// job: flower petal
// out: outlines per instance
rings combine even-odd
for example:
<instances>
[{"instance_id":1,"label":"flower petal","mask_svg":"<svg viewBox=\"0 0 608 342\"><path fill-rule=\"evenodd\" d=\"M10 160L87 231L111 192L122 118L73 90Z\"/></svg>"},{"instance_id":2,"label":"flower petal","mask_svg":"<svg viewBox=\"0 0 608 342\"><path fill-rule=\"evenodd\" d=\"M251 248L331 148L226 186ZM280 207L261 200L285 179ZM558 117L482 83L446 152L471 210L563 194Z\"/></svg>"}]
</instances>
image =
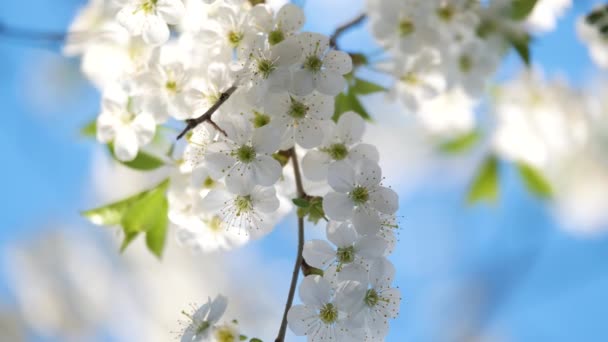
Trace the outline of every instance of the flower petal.
<instances>
[{"instance_id":1,"label":"flower petal","mask_svg":"<svg viewBox=\"0 0 608 342\"><path fill-rule=\"evenodd\" d=\"M323 61L323 66L330 70L342 75L349 73L352 69L352 60L350 56L346 53L342 51L334 50L330 50L326 55Z\"/></svg>"},{"instance_id":2,"label":"flower petal","mask_svg":"<svg viewBox=\"0 0 608 342\"><path fill-rule=\"evenodd\" d=\"M397 211L399 206L397 193L393 190L389 188L385 187L378 187L375 191L370 194L371 206L383 213L388 214L393 214Z\"/></svg>"},{"instance_id":3,"label":"flower petal","mask_svg":"<svg viewBox=\"0 0 608 342\"><path fill-rule=\"evenodd\" d=\"M155 120L153 116L147 113L143 113L136 116L134 120L132 121L131 126L135 133L137 137L139 145L142 146L147 144L152 141L156 130L156 124Z\"/></svg>"},{"instance_id":4,"label":"flower petal","mask_svg":"<svg viewBox=\"0 0 608 342\"><path fill-rule=\"evenodd\" d=\"M328 240L338 247L347 247L351 246L356 242L357 238L357 233L352 226L348 222L344 222L339 224L332 221L327 226L327 236Z\"/></svg>"},{"instance_id":5,"label":"flower petal","mask_svg":"<svg viewBox=\"0 0 608 342\"><path fill-rule=\"evenodd\" d=\"M313 76L314 88L321 93L331 96L336 96L344 90L346 86L346 81L342 75L334 71L328 70L323 70Z\"/></svg>"},{"instance_id":6,"label":"flower petal","mask_svg":"<svg viewBox=\"0 0 608 342\"><path fill-rule=\"evenodd\" d=\"M349 219L353 216L353 212L354 204L352 200L346 194L335 192L330 192L324 197L323 204L323 208L327 216L332 219L341 221Z\"/></svg>"},{"instance_id":7,"label":"flower petal","mask_svg":"<svg viewBox=\"0 0 608 342\"><path fill-rule=\"evenodd\" d=\"M324 269L328 267L336 257L336 251L327 241L315 239L314 240L310 240L305 243L303 252L303 256L307 264L313 267Z\"/></svg>"},{"instance_id":8,"label":"flower petal","mask_svg":"<svg viewBox=\"0 0 608 342\"><path fill-rule=\"evenodd\" d=\"M145 20L143 24L142 31L142 37L145 42L152 45L160 45L164 43L169 39L170 33L167 23L158 16L154 15L148 15Z\"/></svg>"},{"instance_id":9,"label":"flower petal","mask_svg":"<svg viewBox=\"0 0 608 342\"><path fill-rule=\"evenodd\" d=\"M382 179L382 173L381 169L378 164L370 160L362 159L355 163L354 170L355 174L355 178L356 184L365 187L369 189L370 188L374 187L380 183Z\"/></svg>"},{"instance_id":10,"label":"flower petal","mask_svg":"<svg viewBox=\"0 0 608 342\"><path fill-rule=\"evenodd\" d=\"M256 184L264 186L270 186L275 184L278 180L280 178L282 169L280 164L273 158L269 156L262 155L257 157L255 161L251 163L252 172L251 176Z\"/></svg>"},{"instance_id":11,"label":"flower petal","mask_svg":"<svg viewBox=\"0 0 608 342\"><path fill-rule=\"evenodd\" d=\"M127 127L122 127L121 129L117 130L115 139L114 140L114 153L117 159L121 161L130 161L134 159L137 155L139 148L136 134L133 130Z\"/></svg>"},{"instance_id":12,"label":"flower petal","mask_svg":"<svg viewBox=\"0 0 608 342\"><path fill-rule=\"evenodd\" d=\"M310 275L303 279L299 289L299 294L300 298L304 304L318 308L322 307L326 303L330 302L331 298L331 287L329 283L323 277L316 275Z\"/></svg>"},{"instance_id":13,"label":"flower petal","mask_svg":"<svg viewBox=\"0 0 608 342\"><path fill-rule=\"evenodd\" d=\"M343 193L348 193L356 186L357 178L355 174L355 170L347 163L343 161L338 161L329 165L328 169L328 173L327 177L328 183L334 190Z\"/></svg>"},{"instance_id":14,"label":"flower petal","mask_svg":"<svg viewBox=\"0 0 608 342\"><path fill-rule=\"evenodd\" d=\"M361 140L365 129L365 123L361 117L356 112L350 111L341 115L338 121L334 135L343 142L347 144L352 144Z\"/></svg>"},{"instance_id":15,"label":"flower petal","mask_svg":"<svg viewBox=\"0 0 608 342\"><path fill-rule=\"evenodd\" d=\"M302 169L305 177L313 181L320 181L326 179L328 172L328 165L330 161L330 156L326 153L319 151L315 150L311 150L306 153L302 160Z\"/></svg>"},{"instance_id":16,"label":"flower petal","mask_svg":"<svg viewBox=\"0 0 608 342\"><path fill-rule=\"evenodd\" d=\"M310 94L314 89L313 75L310 71L304 70L298 70L293 73L291 84L291 92L296 95L303 96Z\"/></svg>"}]
</instances>

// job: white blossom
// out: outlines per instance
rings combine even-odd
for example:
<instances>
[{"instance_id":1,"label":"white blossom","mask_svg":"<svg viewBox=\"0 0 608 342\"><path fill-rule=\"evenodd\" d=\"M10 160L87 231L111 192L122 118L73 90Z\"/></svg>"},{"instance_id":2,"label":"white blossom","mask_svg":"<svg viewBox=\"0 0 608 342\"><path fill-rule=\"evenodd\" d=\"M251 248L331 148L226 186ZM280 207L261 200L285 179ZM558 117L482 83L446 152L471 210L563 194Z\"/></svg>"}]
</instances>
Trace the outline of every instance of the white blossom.
<instances>
[{"instance_id":1,"label":"white blossom","mask_svg":"<svg viewBox=\"0 0 608 342\"><path fill-rule=\"evenodd\" d=\"M141 35L145 42L154 45L159 45L164 43L169 39L170 33L168 24L177 24L183 15L185 10L184 6L181 0L120 0L124 2L122 9L117 14L116 18L118 22L126 28L132 35L137 36Z\"/></svg>"}]
</instances>

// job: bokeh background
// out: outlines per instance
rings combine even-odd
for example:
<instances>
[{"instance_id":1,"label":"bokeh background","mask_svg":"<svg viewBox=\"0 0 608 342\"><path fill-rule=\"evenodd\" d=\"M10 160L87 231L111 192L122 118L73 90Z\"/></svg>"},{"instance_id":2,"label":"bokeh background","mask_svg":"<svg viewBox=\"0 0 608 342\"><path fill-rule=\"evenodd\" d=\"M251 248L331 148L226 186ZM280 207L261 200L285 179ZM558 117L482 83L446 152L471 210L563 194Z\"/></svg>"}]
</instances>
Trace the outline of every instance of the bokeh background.
<instances>
[{"instance_id":1,"label":"bokeh background","mask_svg":"<svg viewBox=\"0 0 608 342\"><path fill-rule=\"evenodd\" d=\"M113 163L101 146L78 135L81 127L98 113L100 95L80 76L78 61L62 58L59 44L46 44L0 36L0 99L2 116L0 133L0 341L177 341L182 310L223 292L231 300L226 318L237 318L244 333L270 342L277 330L288 287L296 243L294 216L287 217L269 236L230 253L194 254L177 246L171 238L162 262L146 251L140 240L120 255L116 229L92 226L79 216L79 211L133 194L163 177L163 170L152 173L133 172ZM512 166L501 165L501 195L498 204L467 206L465 196L481 155L475 152L451 157L436 152L413 119L395 105L388 104L383 95L365 97L365 105L376 121L369 127L366 138L380 147L386 178L400 194L400 229L398 246L391 258L397 268L397 283L403 294L400 317L392 323L388 341L608 341L608 232L608 223L594 222L593 227L564 219L557 205L537 199L526 190ZM598 74L574 30L576 19L593 8L593 1L575 0L572 9L559 21L557 29L532 43L533 63L547 75L563 77L577 87ZM0 24L51 32L64 32L84 0L24 0L0 2ZM363 1L307 1L301 1L308 19L306 29L330 34L336 26L359 14ZM359 28L345 35L341 44L346 50L367 52L375 50L370 34ZM496 80L509 79L523 67L515 56L508 57ZM308 238L320 234L320 228L309 227Z\"/></svg>"}]
</instances>

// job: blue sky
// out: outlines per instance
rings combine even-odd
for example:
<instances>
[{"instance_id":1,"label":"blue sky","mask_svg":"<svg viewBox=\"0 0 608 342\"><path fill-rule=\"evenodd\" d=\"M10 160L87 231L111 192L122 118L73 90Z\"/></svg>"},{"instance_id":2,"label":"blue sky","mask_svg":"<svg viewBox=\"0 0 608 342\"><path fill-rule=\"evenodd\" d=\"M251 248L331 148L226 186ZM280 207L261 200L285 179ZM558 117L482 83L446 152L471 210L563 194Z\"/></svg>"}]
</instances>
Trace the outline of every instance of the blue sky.
<instances>
[{"instance_id":1,"label":"blue sky","mask_svg":"<svg viewBox=\"0 0 608 342\"><path fill-rule=\"evenodd\" d=\"M608 235L591 239L575 237L560 230L546 205L526 193L513 171L505 165L503 171L501 203L493 206L466 207L463 202L467 184L434 186L430 181L420 183L401 200L400 214L403 218L399 246L392 258L398 269L397 283L403 292L402 315L393 324L388 341L450 341L446 334L453 329L483 331L500 341L608 341L608 326L604 323L608 313L608 272L604 264L608 258ZM89 205L90 166L94 144L78 138L77 130L97 112L98 97L94 90L74 74L78 64L63 62L56 47L41 49L0 37L0 101L3 105L0 129L0 154L3 160L0 176L4 199L1 207L0 246L37 233L51 222L83 223L77 212ZM541 66L547 75L563 74L576 85L595 72L584 48L577 40L573 29L575 19L591 7L589 1L576 1L576 5L560 23L556 31L540 38L531 46L534 63ZM0 23L50 31L64 31L82 0L29 0L0 2ZM328 11L323 8L325 1L308 0L305 9L309 22L306 29L328 33L337 25L357 15L361 7L353 4L339 11ZM294 248L285 242L285 235L294 231L286 222L266 239L258 243L267 258L291 256ZM370 36L360 30L345 35L342 45L347 50L373 51ZM63 69L63 73L30 74L41 63L50 63ZM512 55L501 75L511 74L521 65ZM28 94L33 94L47 104L43 107L32 103Z\"/></svg>"}]
</instances>

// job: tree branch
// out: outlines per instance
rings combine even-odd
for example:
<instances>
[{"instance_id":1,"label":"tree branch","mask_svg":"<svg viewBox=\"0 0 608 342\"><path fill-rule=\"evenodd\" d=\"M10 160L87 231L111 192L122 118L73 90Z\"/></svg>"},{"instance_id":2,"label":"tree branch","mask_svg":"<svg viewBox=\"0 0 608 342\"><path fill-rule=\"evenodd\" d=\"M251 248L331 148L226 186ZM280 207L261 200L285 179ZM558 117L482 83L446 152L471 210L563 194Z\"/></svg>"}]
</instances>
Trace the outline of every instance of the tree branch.
<instances>
[{"instance_id":1,"label":"tree branch","mask_svg":"<svg viewBox=\"0 0 608 342\"><path fill-rule=\"evenodd\" d=\"M301 266L303 261L303 256L302 256L304 244L304 217L298 217L298 245L296 261L295 262L288 296L279 332L274 342L284 342L286 332L288 311L292 306ZM302 179L296 152L295 148L291 148L291 158L294 171L297 193L298 197L304 197L305 195L303 188Z\"/></svg>"},{"instance_id":2,"label":"tree branch","mask_svg":"<svg viewBox=\"0 0 608 342\"><path fill-rule=\"evenodd\" d=\"M200 124L207 121L218 130L225 135L226 133L218 126L212 121L211 117L216 110L218 110L221 105L229 99L232 94L236 91L237 87L238 86L234 85L227 90L221 94L217 102L202 115L196 118L186 120L187 125L177 137L177 140L181 139L186 133L193 129Z\"/></svg>"},{"instance_id":3,"label":"tree branch","mask_svg":"<svg viewBox=\"0 0 608 342\"><path fill-rule=\"evenodd\" d=\"M362 23L367 17L365 13L363 13L358 16L354 18L350 21L336 28L334 32L330 37L330 46L333 48L338 49L338 46L337 42L338 38L344 33L350 29Z\"/></svg>"}]
</instances>

